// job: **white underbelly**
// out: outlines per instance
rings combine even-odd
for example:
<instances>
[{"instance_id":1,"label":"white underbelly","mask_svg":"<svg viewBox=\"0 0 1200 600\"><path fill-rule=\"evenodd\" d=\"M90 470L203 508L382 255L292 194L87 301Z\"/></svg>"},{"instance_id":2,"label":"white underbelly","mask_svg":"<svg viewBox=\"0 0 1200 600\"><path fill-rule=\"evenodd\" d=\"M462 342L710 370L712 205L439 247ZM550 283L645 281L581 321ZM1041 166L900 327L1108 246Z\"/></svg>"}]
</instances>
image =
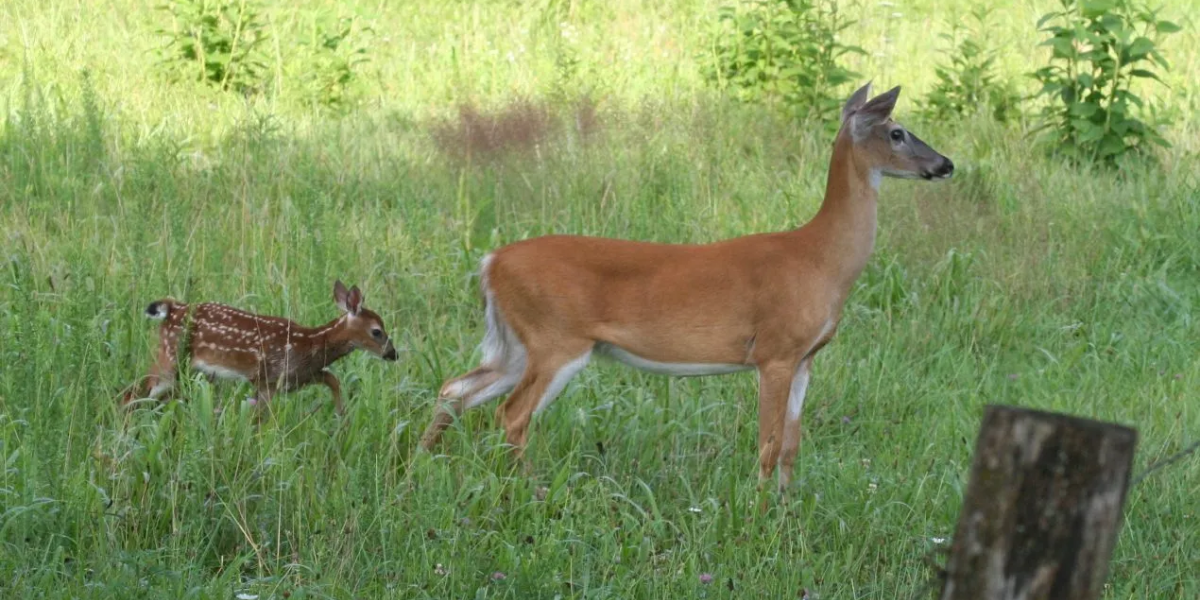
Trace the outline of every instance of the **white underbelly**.
<instances>
[{"instance_id":1,"label":"white underbelly","mask_svg":"<svg viewBox=\"0 0 1200 600\"><path fill-rule=\"evenodd\" d=\"M752 369L753 365L741 364L713 363L671 363L654 361L638 356L612 344L601 342L596 345L595 350L598 353L630 366L646 371L659 374L677 376L701 376L725 374Z\"/></svg>"},{"instance_id":2,"label":"white underbelly","mask_svg":"<svg viewBox=\"0 0 1200 600\"><path fill-rule=\"evenodd\" d=\"M224 379L236 379L246 381L249 379L240 372L220 365L209 364L201 360L194 360L191 365L196 369L215 378Z\"/></svg>"}]
</instances>

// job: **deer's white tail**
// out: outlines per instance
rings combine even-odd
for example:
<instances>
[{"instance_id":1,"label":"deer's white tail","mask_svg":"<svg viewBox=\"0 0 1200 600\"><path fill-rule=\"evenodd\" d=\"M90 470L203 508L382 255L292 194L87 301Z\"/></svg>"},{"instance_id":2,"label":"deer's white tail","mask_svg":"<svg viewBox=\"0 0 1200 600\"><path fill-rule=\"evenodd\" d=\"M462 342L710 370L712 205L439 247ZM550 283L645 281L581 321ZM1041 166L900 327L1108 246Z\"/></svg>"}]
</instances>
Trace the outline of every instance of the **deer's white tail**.
<instances>
[{"instance_id":1,"label":"deer's white tail","mask_svg":"<svg viewBox=\"0 0 1200 600\"><path fill-rule=\"evenodd\" d=\"M482 357L481 364L503 372L519 375L523 369L526 357L526 350L514 331L505 320L497 304L494 292L490 289L490 268L495 255L489 253L481 262L480 272L481 288L485 303L485 321L486 331L480 346Z\"/></svg>"}]
</instances>

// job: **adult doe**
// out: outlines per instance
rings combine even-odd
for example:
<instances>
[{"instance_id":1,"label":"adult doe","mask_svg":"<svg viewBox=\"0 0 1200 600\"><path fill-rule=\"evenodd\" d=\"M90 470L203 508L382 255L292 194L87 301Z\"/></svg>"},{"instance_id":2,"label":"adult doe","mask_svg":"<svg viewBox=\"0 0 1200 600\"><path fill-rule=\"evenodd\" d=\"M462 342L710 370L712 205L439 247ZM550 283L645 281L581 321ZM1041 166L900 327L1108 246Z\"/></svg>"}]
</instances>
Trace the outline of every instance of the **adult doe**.
<instances>
[{"instance_id":1,"label":"adult doe","mask_svg":"<svg viewBox=\"0 0 1200 600\"><path fill-rule=\"evenodd\" d=\"M287 319L254 314L216 303L184 304L169 298L152 302L145 311L147 317L162 321L156 359L148 375L123 398L126 403L137 397L159 398L173 389L179 360L187 360L192 367L214 378L247 380L255 387L258 409L262 410L276 393L292 391L319 382L330 388L338 415L345 414L338 378L326 368L355 349L364 349L389 361L396 360L397 354L379 315L363 306L364 296L357 286L347 290L340 280L334 284L334 300L344 314L325 325L313 328L301 326Z\"/></svg>"},{"instance_id":2,"label":"adult doe","mask_svg":"<svg viewBox=\"0 0 1200 600\"><path fill-rule=\"evenodd\" d=\"M951 177L954 164L890 118L901 88L897 87L869 100L870 83L857 90L843 106L841 127L834 144L823 205L809 223L791 231L751 235L703 245L678 245L561 235L533 238L500 248L483 258L480 272L486 330L482 344L483 362L474 370L444 382L432 422L423 436L422 446L429 450L455 415L511 391L496 413L518 455L522 454L531 415L549 405L596 352L651 372L684 376L713 375L755 368L759 381L759 479L764 482L779 468L779 487L788 487L800 441L800 421L813 358L834 336L847 296L873 250L877 223L877 191L883 177L933 180Z\"/></svg>"}]
</instances>

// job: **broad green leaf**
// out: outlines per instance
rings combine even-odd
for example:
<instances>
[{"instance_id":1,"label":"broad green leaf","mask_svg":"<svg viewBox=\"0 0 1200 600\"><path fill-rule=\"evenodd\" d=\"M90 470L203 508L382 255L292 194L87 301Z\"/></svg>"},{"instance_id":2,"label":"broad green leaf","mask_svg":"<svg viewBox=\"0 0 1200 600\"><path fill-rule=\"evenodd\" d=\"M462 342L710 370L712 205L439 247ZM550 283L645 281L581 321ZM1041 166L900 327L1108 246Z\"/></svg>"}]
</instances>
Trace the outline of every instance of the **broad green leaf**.
<instances>
[{"instance_id":1,"label":"broad green leaf","mask_svg":"<svg viewBox=\"0 0 1200 600\"><path fill-rule=\"evenodd\" d=\"M1163 148L1171 148L1172 146L1166 139L1152 132L1148 132L1147 139Z\"/></svg>"},{"instance_id":2,"label":"broad green leaf","mask_svg":"<svg viewBox=\"0 0 1200 600\"><path fill-rule=\"evenodd\" d=\"M1153 41L1143 36L1135 39L1128 48L1129 55L1136 58L1145 56L1155 49L1155 45Z\"/></svg>"},{"instance_id":3,"label":"broad green leaf","mask_svg":"<svg viewBox=\"0 0 1200 600\"><path fill-rule=\"evenodd\" d=\"M1070 121L1073 129L1078 133L1078 141L1081 143L1086 143L1098 140L1104 136L1104 129L1101 127L1089 121L1080 119L1074 119Z\"/></svg>"},{"instance_id":4,"label":"broad green leaf","mask_svg":"<svg viewBox=\"0 0 1200 600\"><path fill-rule=\"evenodd\" d=\"M1045 23L1059 16L1063 13L1057 12L1052 12L1044 15L1037 21L1035 27L1040 30Z\"/></svg>"},{"instance_id":5,"label":"broad green leaf","mask_svg":"<svg viewBox=\"0 0 1200 600\"><path fill-rule=\"evenodd\" d=\"M1127 147L1125 143L1121 137L1116 135L1110 134L1104 138L1099 147L1099 155L1103 158L1123 153Z\"/></svg>"},{"instance_id":6,"label":"broad green leaf","mask_svg":"<svg viewBox=\"0 0 1200 600\"><path fill-rule=\"evenodd\" d=\"M1093 17L1102 15L1111 11L1117 4L1117 0L1083 0L1081 8L1085 17Z\"/></svg>"},{"instance_id":7,"label":"broad green leaf","mask_svg":"<svg viewBox=\"0 0 1200 600\"><path fill-rule=\"evenodd\" d=\"M1132 76L1142 78L1149 78L1160 81L1162 80L1153 72L1145 69L1133 69L1130 73Z\"/></svg>"},{"instance_id":8,"label":"broad green leaf","mask_svg":"<svg viewBox=\"0 0 1200 600\"><path fill-rule=\"evenodd\" d=\"M1071 40L1060 37L1056 37L1045 41L1040 45L1048 45L1052 47L1054 55L1058 57L1067 58L1074 56L1076 52Z\"/></svg>"},{"instance_id":9,"label":"broad green leaf","mask_svg":"<svg viewBox=\"0 0 1200 600\"><path fill-rule=\"evenodd\" d=\"M1179 25L1169 21L1161 20L1154 25L1157 32L1166 34L1178 32L1182 29Z\"/></svg>"},{"instance_id":10,"label":"broad green leaf","mask_svg":"<svg viewBox=\"0 0 1200 600\"><path fill-rule=\"evenodd\" d=\"M1069 113L1071 114L1085 119L1095 114L1100 109L1097 105L1089 103L1078 103L1070 106Z\"/></svg>"},{"instance_id":11,"label":"broad green leaf","mask_svg":"<svg viewBox=\"0 0 1200 600\"><path fill-rule=\"evenodd\" d=\"M1099 20L1100 24L1112 35L1120 38L1127 37L1128 33L1123 21L1121 17L1112 13L1103 15Z\"/></svg>"}]
</instances>

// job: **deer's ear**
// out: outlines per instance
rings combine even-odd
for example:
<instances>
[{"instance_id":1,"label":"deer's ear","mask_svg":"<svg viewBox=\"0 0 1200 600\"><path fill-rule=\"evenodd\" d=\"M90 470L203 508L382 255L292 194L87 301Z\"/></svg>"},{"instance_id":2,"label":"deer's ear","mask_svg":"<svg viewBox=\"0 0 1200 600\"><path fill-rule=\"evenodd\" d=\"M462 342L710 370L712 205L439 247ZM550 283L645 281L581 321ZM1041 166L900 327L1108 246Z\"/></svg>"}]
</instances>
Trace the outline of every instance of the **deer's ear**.
<instances>
[{"instance_id":1,"label":"deer's ear","mask_svg":"<svg viewBox=\"0 0 1200 600\"><path fill-rule=\"evenodd\" d=\"M357 315L361 311L364 300L364 296L361 291L356 285L349 290L348 304L351 314Z\"/></svg>"},{"instance_id":2,"label":"deer's ear","mask_svg":"<svg viewBox=\"0 0 1200 600\"><path fill-rule=\"evenodd\" d=\"M845 104L842 111L842 121L844 122L864 105L870 96L871 86L871 82L869 81L852 94Z\"/></svg>"},{"instance_id":3,"label":"deer's ear","mask_svg":"<svg viewBox=\"0 0 1200 600\"><path fill-rule=\"evenodd\" d=\"M352 314L356 312L351 302L351 293L339 279L334 283L334 298L336 305L345 312Z\"/></svg>"},{"instance_id":4,"label":"deer's ear","mask_svg":"<svg viewBox=\"0 0 1200 600\"><path fill-rule=\"evenodd\" d=\"M889 119L895 107L901 88L897 86L879 95L867 102L854 112L852 116L852 129L855 139L862 139L869 133L870 129Z\"/></svg>"}]
</instances>

